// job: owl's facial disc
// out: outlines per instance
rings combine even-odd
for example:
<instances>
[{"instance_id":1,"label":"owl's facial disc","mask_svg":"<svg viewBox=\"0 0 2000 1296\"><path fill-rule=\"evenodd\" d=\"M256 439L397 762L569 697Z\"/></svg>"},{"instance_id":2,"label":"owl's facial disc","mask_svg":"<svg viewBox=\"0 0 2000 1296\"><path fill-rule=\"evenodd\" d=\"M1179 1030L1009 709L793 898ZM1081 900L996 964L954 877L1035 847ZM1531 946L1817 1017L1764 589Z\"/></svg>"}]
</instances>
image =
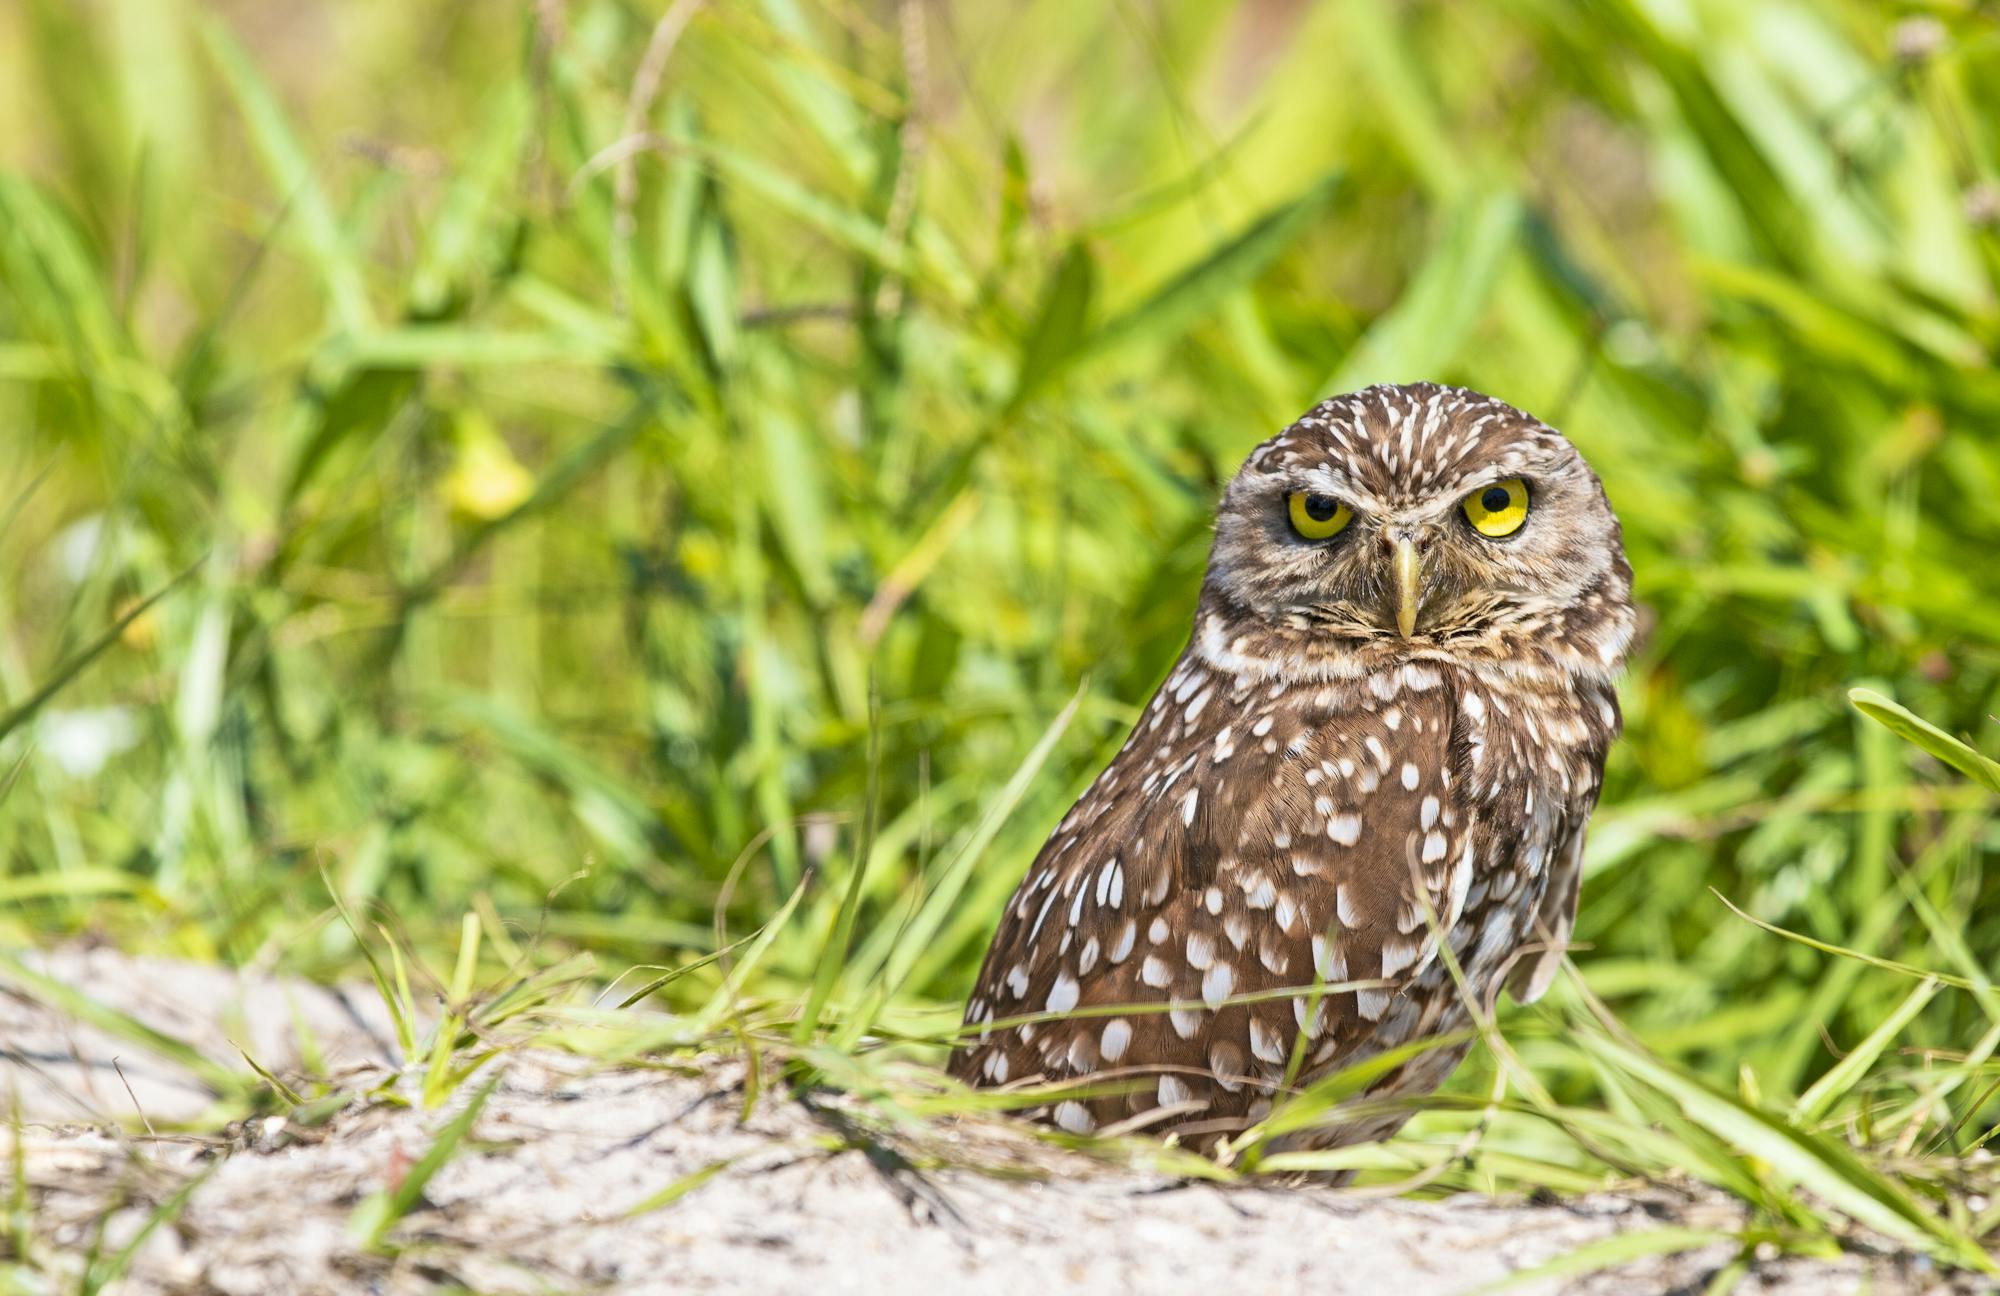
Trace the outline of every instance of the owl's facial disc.
<instances>
[{"instance_id":1,"label":"owl's facial disc","mask_svg":"<svg viewBox=\"0 0 2000 1296\"><path fill-rule=\"evenodd\" d=\"M1560 434L1508 405L1473 392L1420 384L1377 388L1328 401L1255 451L1232 482L1220 509L1203 607L1230 636L1266 641L1278 655L1346 654L1371 661L1413 656L1514 655L1526 651L1613 664L1630 638L1629 579L1615 522L1595 475Z\"/></svg>"}]
</instances>

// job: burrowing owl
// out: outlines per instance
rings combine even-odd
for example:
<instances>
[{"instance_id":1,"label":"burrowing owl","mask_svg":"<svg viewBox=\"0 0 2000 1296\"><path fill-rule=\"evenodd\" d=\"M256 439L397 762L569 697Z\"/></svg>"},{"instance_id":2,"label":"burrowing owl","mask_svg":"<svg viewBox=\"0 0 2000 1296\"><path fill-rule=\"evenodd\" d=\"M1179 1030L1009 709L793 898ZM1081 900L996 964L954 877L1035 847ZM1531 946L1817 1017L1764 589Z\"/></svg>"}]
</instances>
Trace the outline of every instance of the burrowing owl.
<instances>
[{"instance_id":1,"label":"burrowing owl","mask_svg":"<svg viewBox=\"0 0 2000 1296\"><path fill-rule=\"evenodd\" d=\"M1420 384L1378 387L1326 401L1254 451L1226 490L1190 643L1114 760L1055 829L1008 905L965 1013L970 1032L951 1069L971 1084L1087 1079L1089 1091L1038 1112L1066 1129L1171 1128L1204 1147L1264 1116L1283 1091L1389 1049L1464 1029L1469 1011L1436 945L1442 931L1477 1003L1504 985L1529 1002L1552 980L1576 912L1584 832L1621 719L1612 684L1632 638L1631 573L1600 481L1560 433L1505 403L1468 390ZM1332 1146L1387 1137L1408 1115L1397 1103L1350 1106L1291 1143ZM1370 1098L1425 1093L1441 1083L1467 1050L1464 1042L1417 1053L1374 1083ZM995 1020L1048 1012L1063 1016L1006 1027Z\"/></svg>"}]
</instances>

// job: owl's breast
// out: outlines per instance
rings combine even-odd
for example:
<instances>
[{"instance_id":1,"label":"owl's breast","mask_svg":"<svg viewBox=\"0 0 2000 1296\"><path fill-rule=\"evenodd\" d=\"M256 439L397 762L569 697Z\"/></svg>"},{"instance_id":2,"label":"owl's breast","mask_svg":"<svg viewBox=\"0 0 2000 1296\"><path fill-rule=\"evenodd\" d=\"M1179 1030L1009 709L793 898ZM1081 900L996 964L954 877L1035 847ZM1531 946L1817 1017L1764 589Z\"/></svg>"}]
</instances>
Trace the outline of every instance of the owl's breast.
<instances>
[{"instance_id":1,"label":"owl's breast","mask_svg":"<svg viewBox=\"0 0 2000 1296\"><path fill-rule=\"evenodd\" d=\"M953 1060L956 1074L980 1084L1100 1076L1127 1086L1116 1098L1056 1104L1054 1119L1079 1129L1117 1119L1224 1121L1254 1120L1279 1090L1389 1048L1463 1025L1464 1004L1439 955L1442 940L1469 974L1474 995L1489 998L1519 953L1547 896L1567 801L1583 777L1574 763L1558 770L1539 738L1566 734L1569 717L1535 715L1443 663L1407 662L1349 679L1297 682L1226 671L1190 652L1151 700L1117 757L1056 827L1007 907L966 1013L973 1036ZM1391 1082L1399 1090L1431 1088L1464 1049L1454 1042L1398 1069Z\"/></svg>"}]
</instances>

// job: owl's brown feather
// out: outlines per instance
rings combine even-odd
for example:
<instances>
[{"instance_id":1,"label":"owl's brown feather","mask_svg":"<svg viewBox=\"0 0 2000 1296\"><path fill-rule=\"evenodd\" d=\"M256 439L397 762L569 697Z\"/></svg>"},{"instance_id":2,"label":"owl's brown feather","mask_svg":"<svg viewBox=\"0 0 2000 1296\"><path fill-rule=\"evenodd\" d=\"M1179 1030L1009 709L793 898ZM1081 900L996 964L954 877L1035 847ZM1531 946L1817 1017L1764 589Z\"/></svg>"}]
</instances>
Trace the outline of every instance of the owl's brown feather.
<instances>
[{"instance_id":1,"label":"owl's brown feather","mask_svg":"<svg viewBox=\"0 0 2000 1296\"><path fill-rule=\"evenodd\" d=\"M1055 1101L1042 1113L1072 1131L1152 1124L1206 1143L1259 1119L1286 1090L1387 1049L1462 1029L1469 1013L1436 948L1442 931L1475 996L1489 996L1508 975L1524 998L1545 989L1574 919L1583 833L1618 717L1609 679L1629 635L1628 576L1610 523L1611 561L1579 573L1566 599L1492 599L1476 569L1449 572L1440 593L1455 600L1413 639L1376 633L1362 604L1381 594L1365 551L1300 591L1303 552L1270 527L1265 474L1285 485L1314 470L1313 454L1341 454L1344 495L1387 517L1401 499L1456 498L1481 472L1516 471L1524 442L1596 484L1554 432L1489 398L1437 388L1373 390L1323 407L1254 453L1225 501L1216 552L1190 647L1151 701L1122 750L1051 835L1005 911L966 1011L976 1035L953 1057L953 1074L978 1085L1085 1079L1092 1091ZM1380 1080L1374 1096L1428 1090L1441 1081L1465 1050L1462 1042L1419 1055ZM1402 1116L1337 1119L1301 1140L1323 1145L1385 1136ZM1475 568L1484 551L1470 545L1453 559ZM1023 1014L1055 1014L1050 1020L993 1026Z\"/></svg>"}]
</instances>

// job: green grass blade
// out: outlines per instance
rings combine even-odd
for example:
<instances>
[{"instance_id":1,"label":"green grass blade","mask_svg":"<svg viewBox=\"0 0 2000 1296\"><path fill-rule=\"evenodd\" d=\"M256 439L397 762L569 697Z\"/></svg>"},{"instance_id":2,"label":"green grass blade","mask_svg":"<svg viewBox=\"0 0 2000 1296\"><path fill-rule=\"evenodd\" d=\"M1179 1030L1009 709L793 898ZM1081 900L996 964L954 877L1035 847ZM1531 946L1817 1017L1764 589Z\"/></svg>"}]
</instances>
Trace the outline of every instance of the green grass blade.
<instances>
[{"instance_id":1,"label":"green grass blade","mask_svg":"<svg viewBox=\"0 0 2000 1296\"><path fill-rule=\"evenodd\" d=\"M381 329L332 343L325 352L329 362L370 369L507 369L519 366L574 366L596 368L615 362L630 350L622 338L607 339L593 334L567 334L552 330L541 332L444 324L412 325Z\"/></svg>"},{"instance_id":2,"label":"green grass blade","mask_svg":"<svg viewBox=\"0 0 2000 1296\"><path fill-rule=\"evenodd\" d=\"M1672 1099L1692 1122L1714 1133L1742 1155L1758 1158L1791 1183L1805 1189L1853 1219L1899 1241L1984 1273L2000 1272L1978 1243L1957 1227L1933 1214L1893 1178L1864 1164L1848 1147L1832 1138L1810 1133L1611 1039L1591 1034L1579 1039L1585 1048Z\"/></svg>"},{"instance_id":3,"label":"green grass blade","mask_svg":"<svg viewBox=\"0 0 2000 1296\"><path fill-rule=\"evenodd\" d=\"M1849 692L1849 700L1861 713L1992 791L2000 793L2000 763L1986 757L1962 741L1938 728L1891 700L1872 690L1857 687Z\"/></svg>"},{"instance_id":4,"label":"green grass blade","mask_svg":"<svg viewBox=\"0 0 2000 1296\"><path fill-rule=\"evenodd\" d=\"M1799 1124L1810 1125L1822 1119L1833 1105L1864 1077L1880 1057L1938 991L1940 983L1934 980L1926 980L1913 989L1890 1015L1801 1095L1793 1107L1791 1119Z\"/></svg>"},{"instance_id":5,"label":"green grass blade","mask_svg":"<svg viewBox=\"0 0 2000 1296\"><path fill-rule=\"evenodd\" d=\"M221 1098L240 1101L249 1094L257 1082L210 1059L195 1048L26 965L14 954L0 949L0 979L11 983L26 995L67 1016L143 1048L187 1071Z\"/></svg>"},{"instance_id":6,"label":"green grass blade","mask_svg":"<svg viewBox=\"0 0 2000 1296\"><path fill-rule=\"evenodd\" d=\"M251 137L281 201L297 224L308 252L321 277L336 322L348 333L367 333L375 323L358 258L338 220L308 156L272 88L228 27L219 19L210 18L201 24L204 39L243 115Z\"/></svg>"},{"instance_id":7,"label":"green grass blade","mask_svg":"<svg viewBox=\"0 0 2000 1296\"><path fill-rule=\"evenodd\" d=\"M425 245L409 283L410 306L424 315L441 312L454 297L468 292L488 243L498 241L503 227L516 216L506 201L505 184L518 165L531 116L532 96L520 81L506 81L488 97L479 136L425 233Z\"/></svg>"},{"instance_id":8,"label":"green grass blade","mask_svg":"<svg viewBox=\"0 0 2000 1296\"><path fill-rule=\"evenodd\" d=\"M1009 416L1079 355L1096 291L1096 267L1089 248L1081 242L1072 244L1058 264L1046 288L1035 317L1023 339L1013 391L1005 409Z\"/></svg>"},{"instance_id":9,"label":"green grass blade","mask_svg":"<svg viewBox=\"0 0 2000 1296\"><path fill-rule=\"evenodd\" d=\"M88 1265L78 1289L87 1296L93 1296L122 1279L145 1244L158 1229L179 1217L203 1183L221 1167L223 1161L219 1159L188 1179L147 1215L143 1222L115 1253L100 1260L96 1258Z\"/></svg>"},{"instance_id":10,"label":"green grass blade","mask_svg":"<svg viewBox=\"0 0 2000 1296\"><path fill-rule=\"evenodd\" d=\"M14 1257L17 1261L27 1261L33 1255L33 1205L29 1192L26 1164L26 1146L19 1093L10 1086L8 1123L9 1179L7 1231Z\"/></svg>"},{"instance_id":11,"label":"green grass blade","mask_svg":"<svg viewBox=\"0 0 2000 1296\"><path fill-rule=\"evenodd\" d=\"M127 629L194 574L205 563L205 558L189 566L163 586L125 611L114 623L97 637L64 660L35 691L0 717L0 740L4 738L30 719L57 694L117 642Z\"/></svg>"},{"instance_id":12,"label":"green grass blade","mask_svg":"<svg viewBox=\"0 0 2000 1296\"><path fill-rule=\"evenodd\" d=\"M657 1192L647 1197L624 1212L627 1218L638 1217L671 1205L700 1188L734 1165L741 1157L727 1157L712 1162L676 1180Z\"/></svg>"},{"instance_id":13,"label":"green grass blade","mask_svg":"<svg viewBox=\"0 0 2000 1296\"><path fill-rule=\"evenodd\" d=\"M1087 684L1080 687L1060 713L1051 722L1016 770L983 812L971 836L937 876L922 906L892 950L884 973L893 989L899 989L913 976L919 975L927 952L960 896L973 870L1013 812L1068 727L1087 693Z\"/></svg>"},{"instance_id":14,"label":"green grass blade","mask_svg":"<svg viewBox=\"0 0 2000 1296\"><path fill-rule=\"evenodd\" d=\"M861 830L857 835L851 861L849 882L828 937L818 957L809 994L792 1034L795 1041L803 1043L813 1038L836 981L848 955L874 845L879 807L880 759L880 723L878 698L871 691L868 733L869 750Z\"/></svg>"},{"instance_id":15,"label":"green grass blade","mask_svg":"<svg viewBox=\"0 0 2000 1296\"><path fill-rule=\"evenodd\" d=\"M473 1094L462 1109L443 1129L424 1154L392 1189L379 1190L362 1200L349 1220L348 1234L364 1251L379 1252L394 1250L387 1240L389 1233L420 1200L430 1180L456 1154L502 1077L496 1072Z\"/></svg>"},{"instance_id":16,"label":"green grass blade","mask_svg":"<svg viewBox=\"0 0 2000 1296\"><path fill-rule=\"evenodd\" d=\"M1748 913L1720 894L1711 890L1712 894L1738 917L1766 932L1819 951L1921 980L1934 980L1955 988L1977 993L1982 988L1967 978L1919 967L1906 963L1867 954L1854 949L1819 940L1781 927Z\"/></svg>"},{"instance_id":17,"label":"green grass blade","mask_svg":"<svg viewBox=\"0 0 2000 1296\"><path fill-rule=\"evenodd\" d=\"M1392 308L1376 319L1323 389L1332 394L1381 382L1400 382L1450 371L1481 318L1496 287L1504 257L1516 247L1522 216L1520 200L1505 191L1468 204L1455 213L1442 240Z\"/></svg>"},{"instance_id":18,"label":"green grass blade","mask_svg":"<svg viewBox=\"0 0 2000 1296\"><path fill-rule=\"evenodd\" d=\"M1502 1280L1473 1289L1477 1293L1497 1292L1554 1279L1577 1278L1615 1268L1649 1257L1676 1254L1736 1240L1735 1234L1709 1229L1672 1227L1620 1233L1582 1245L1550 1261L1517 1271Z\"/></svg>"},{"instance_id":19,"label":"green grass blade","mask_svg":"<svg viewBox=\"0 0 2000 1296\"><path fill-rule=\"evenodd\" d=\"M1341 186L1340 176L1329 174L1308 187L1303 193L1265 213L1240 234L1216 248L1138 304L1107 321L1082 344L1087 354L1144 342L1159 343L1173 338L1214 310L1228 295L1246 288L1323 215Z\"/></svg>"}]
</instances>

